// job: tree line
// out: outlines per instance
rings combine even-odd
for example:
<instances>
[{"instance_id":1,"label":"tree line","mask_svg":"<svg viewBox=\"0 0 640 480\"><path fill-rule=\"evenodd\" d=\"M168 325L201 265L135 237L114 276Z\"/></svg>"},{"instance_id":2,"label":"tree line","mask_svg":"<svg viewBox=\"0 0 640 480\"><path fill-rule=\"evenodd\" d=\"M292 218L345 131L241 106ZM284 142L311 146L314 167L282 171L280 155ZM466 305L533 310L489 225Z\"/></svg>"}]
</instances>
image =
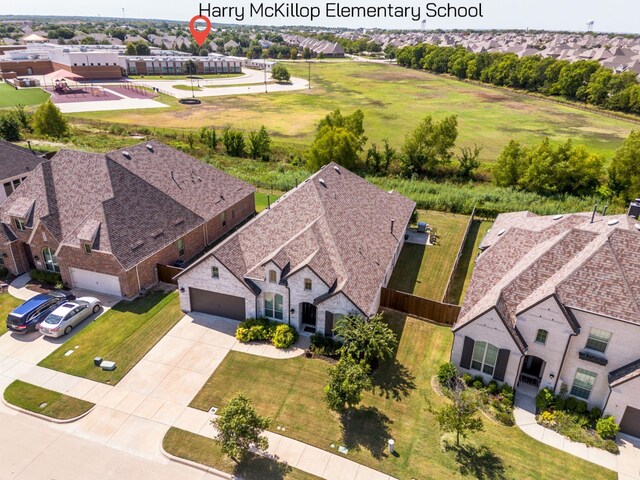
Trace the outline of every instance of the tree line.
<instances>
[{"instance_id":1,"label":"tree line","mask_svg":"<svg viewBox=\"0 0 640 480\"><path fill-rule=\"evenodd\" d=\"M442 47L426 44L400 48L396 54L398 65L416 69L422 69L435 73L453 75L460 79L474 80L489 84L524 90L548 96L558 96L611 110L640 115L640 86L634 72L616 73L593 60L581 60L573 62L535 55L520 58L514 53L487 52L475 53L469 52L463 47Z\"/></svg>"}]
</instances>

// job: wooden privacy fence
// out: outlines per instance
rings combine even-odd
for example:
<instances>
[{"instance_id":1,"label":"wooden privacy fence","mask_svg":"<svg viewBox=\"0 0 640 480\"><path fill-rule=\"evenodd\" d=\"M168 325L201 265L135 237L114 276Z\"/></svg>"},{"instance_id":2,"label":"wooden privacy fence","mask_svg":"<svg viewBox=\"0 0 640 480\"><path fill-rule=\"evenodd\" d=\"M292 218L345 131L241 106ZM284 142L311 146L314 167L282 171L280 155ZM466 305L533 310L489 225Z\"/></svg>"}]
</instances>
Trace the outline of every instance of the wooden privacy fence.
<instances>
[{"instance_id":1,"label":"wooden privacy fence","mask_svg":"<svg viewBox=\"0 0 640 480\"><path fill-rule=\"evenodd\" d=\"M454 324L458 317L461 308L457 305L448 304L398 291L386 288L382 288L381 297L381 307L388 308L427 319L437 323L450 326Z\"/></svg>"},{"instance_id":2,"label":"wooden privacy fence","mask_svg":"<svg viewBox=\"0 0 640 480\"><path fill-rule=\"evenodd\" d=\"M161 264L157 264L158 280L160 282L166 283L173 284L177 285L177 281L172 278L184 270L178 267Z\"/></svg>"},{"instance_id":3,"label":"wooden privacy fence","mask_svg":"<svg viewBox=\"0 0 640 480\"><path fill-rule=\"evenodd\" d=\"M445 302L449 299L450 291L452 286L453 280L459 265L460 260L463 254L465 245L472 225L475 217L476 206L474 206L467 224L466 230L459 247L454 264L450 273L446 288L443 296L442 301Z\"/></svg>"}]
</instances>

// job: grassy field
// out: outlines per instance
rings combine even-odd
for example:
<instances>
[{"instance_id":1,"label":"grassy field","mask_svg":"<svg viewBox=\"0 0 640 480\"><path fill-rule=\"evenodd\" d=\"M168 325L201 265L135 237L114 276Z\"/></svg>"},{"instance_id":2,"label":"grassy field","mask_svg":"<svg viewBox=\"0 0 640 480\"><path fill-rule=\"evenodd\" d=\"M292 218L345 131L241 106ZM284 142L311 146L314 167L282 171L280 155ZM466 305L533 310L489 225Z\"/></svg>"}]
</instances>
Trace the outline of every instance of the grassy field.
<instances>
[{"instance_id":1,"label":"grassy field","mask_svg":"<svg viewBox=\"0 0 640 480\"><path fill-rule=\"evenodd\" d=\"M469 220L469 216L431 211L419 211L419 220L428 223L437 233L436 245L427 246L405 243L389 283L389 288L440 301L442 300L453 266Z\"/></svg>"},{"instance_id":2,"label":"grassy field","mask_svg":"<svg viewBox=\"0 0 640 480\"><path fill-rule=\"evenodd\" d=\"M452 279L452 286L446 299L446 303L462 304L468 286L471 278L475 263L476 258L479 253L479 245L485 235L494 222L478 219L474 219L465 243L460 261Z\"/></svg>"},{"instance_id":3,"label":"grassy field","mask_svg":"<svg viewBox=\"0 0 640 480\"><path fill-rule=\"evenodd\" d=\"M189 85L176 84L171 87L178 90L189 91L203 91L204 89L195 85L192 87Z\"/></svg>"},{"instance_id":4,"label":"grassy field","mask_svg":"<svg viewBox=\"0 0 640 480\"><path fill-rule=\"evenodd\" d=\"M174 99L168 101L170 108L161 111L135 110L120 112L98 112L74 115L121 123L180 129L209 125L221 128L228 123L247 130L259 128L263 124L280 140L302 148L310 144L316 123L329 111L339 108L348 113L358 108L364 110L366 134L370 140L378 143L388 137L392 144L400 145L406 133L413 128L424 115L433 114L437 119L449 114L459 115L459 146L483 145L482 160L493 161L508 141L513 138L528 142L540 141L545 136L557 141L563 141L570 138L609 158L636 124L505 90L495 90L396 66L361 62L324 62L311 64L312 89L303 91L207 98L196 108L178 104ZM287 62L287 66L293 76L307 78L307 64L303 62Z\"/></svg>"},{"instance_id":5,"label":"grassy field","mask_svg":"<svg viewBox=\"0 0 640 480\"><path fill-rule=\"evenodd\" d=\"M0 296L0 335L4 334L7 331L6 324L7 315L15 308L20 305L23 301L12 296L7 293L2 293Z\"/></svg>"},{"instance_id":6,"label":"grassy field","mask_svg":"<svg viewBox=\"0 0 640 480\"><path fill-rule=\"evenodd\" d=\"M236 464L222 453L218 443L212 439L173 427L171 427L163 439L163 448L170 454L196 462L234 475L245 480L320 480L320 478L269 458L256 455L251 455L240 463Z\"/></svg>"},{"instance_id":7,"label":"grassy field","mask_svg":"<svg viewBox=\"0 0 640 480\"><path fill-rule=\"evenodd\" d=\"M16 380L7 387L4 392L4 397L6 401L23 409L53 418L61 420L68 420L79 416L86 412L95 405L89 402L72 397L18 380Z\"/></svg>"},{"instance_id":8,"label":"grassy field","mask_svg":"<svg viewBox=\"0 0 640 480\"><path fill-rule=\"evenodd\" d=\"M286 435L335 453L330 444L344 445L349 448L348 458L402 479L451 478L513 479L547 479L560 477L564 479L616 479L616 474L535 441L516 427L504 427L484 418L485 431L471 436L461 450L442 449L441 434L433 417L428 411L428 402L438 403L445 401L432 390L431 382L439 364L448 360L452 339L450 329L387 311L384 316L401 339L395 359L382 364L373 377L375 391L365 393L362 404L343 418L328 410L323 400L323 388L327 381L329 364L323 360L300 357L286 360L269 359L231 351L190 405L201 410L223 405L237 392L242 392L251 398L259 414L271 417L274 431L277 426L284 426ZM389 437L395 439L397 456L387 454L386 442Z\"/></svg>"},{"instance_id":9,"label":"grassy field","mask_svg":"<svg viewBox=\"0 0 640 480\"><path fill-rule=\"evenodd\" d=\"M39 365L66 373L113 385L122 379L131 369L182 317L177 291L170 294L156 292L132 301L122 301L63 344L49 356L42 361ZM99 357L116 362L117 368L113 371L105 371L93 365L93 357ZM78 346L73 355L65 357L64 352Z\"/></svg>"},{"instance_id":10,"label":"grassy field","mask_svg":"<svg viewBox=\"0 0 640 480\"><path fill-rule=\"evenodd\" d=\"M27 106L32 105L38 105L44 102L49 98L49 94L39 88L30 88L17 90L9 85L4 83L0 83L0 108L12 107L18 105L23 105Z\"/></svg>"},{"instance_id":11,"label":"grassy field","mask_svg":"<svg viewBox=\"0 0 640 480\"><path fill-rule=\"evenodd\" d=\"M270 193L263 191L257 191L255 194L255 198L256 212L259 213L267 208L270 202L272 205L281 195L281 193Z\"/></svg>"}]
</instances>

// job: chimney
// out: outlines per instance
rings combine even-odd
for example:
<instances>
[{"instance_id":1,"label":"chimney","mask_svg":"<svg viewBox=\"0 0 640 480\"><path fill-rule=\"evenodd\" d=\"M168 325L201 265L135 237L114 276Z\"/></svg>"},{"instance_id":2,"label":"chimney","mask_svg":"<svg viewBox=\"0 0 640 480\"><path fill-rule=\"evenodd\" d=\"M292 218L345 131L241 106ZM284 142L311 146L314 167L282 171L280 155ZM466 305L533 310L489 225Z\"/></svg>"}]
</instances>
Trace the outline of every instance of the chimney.
<instances>
[{"instance_id":1,"label":"chimney","mask_svg":"<svg viewBox=\"0 0 640 480\"><path fill-rule=\"evenodd\" d=\"M636 219L640 219L640 198L636 198L635 201L630 203L630 206L628 212L628 216L632 217Z\"/></svg>"},{"instance_id":2,"label":"chimney","mask_svg":"<svg viewBox=\"0 0 640 480\"><path fill-rule=\"evenodd\" d=\"M394 233L394 229L395 219L392 219L391 222L391 231L392 235Z\"/></svg>"},{"instance_id":3,"label":"chimney","mask_svg":"<svg viewBox=\"0 0 640 480\"><path fill-rule=\"evenodd\" d=\"M597 205L598 207L597 202L594 206L592 215L590 223L592 223L594 222L595 214L596 216L597 207Z\"/></svg>"}]
</instances>

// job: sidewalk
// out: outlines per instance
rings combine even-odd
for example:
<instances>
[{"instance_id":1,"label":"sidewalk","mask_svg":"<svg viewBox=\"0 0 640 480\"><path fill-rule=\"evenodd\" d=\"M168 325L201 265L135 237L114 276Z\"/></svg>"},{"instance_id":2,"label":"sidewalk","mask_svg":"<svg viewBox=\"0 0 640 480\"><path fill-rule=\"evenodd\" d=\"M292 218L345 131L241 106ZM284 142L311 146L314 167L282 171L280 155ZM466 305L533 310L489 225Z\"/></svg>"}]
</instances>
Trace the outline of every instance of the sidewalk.
<instances>
[{"instance_id":1,"label":"sidewalk","mask_svg":"<svg viewBox=\"0 0 640 480\"><path fill-rule=\"evenodd\" d=\"M11 295L22 300L28 300L38 295L38 293L27 288L26 287L27 283L31 280L29 273L24 273L15 279L9 286L7 291Z\"/></svg>"},{"instance_id":2,"label":"sidewalk","mask_svg":"<svg viewBox=\"0 0 640 480\"><path fill-rule=\"evenodd\" d=\"M535 417L535 398L518 391L516 397L514 412L515 421L517 426L525 433L531 437L545 444L606 468L615 471L619 471L619 456L597 448L590 448L584 444L572 441L560 434L544 427L538 424ZM640 479L640 476L636 477L629 477Z\"/></svg>"}]
</instances>

